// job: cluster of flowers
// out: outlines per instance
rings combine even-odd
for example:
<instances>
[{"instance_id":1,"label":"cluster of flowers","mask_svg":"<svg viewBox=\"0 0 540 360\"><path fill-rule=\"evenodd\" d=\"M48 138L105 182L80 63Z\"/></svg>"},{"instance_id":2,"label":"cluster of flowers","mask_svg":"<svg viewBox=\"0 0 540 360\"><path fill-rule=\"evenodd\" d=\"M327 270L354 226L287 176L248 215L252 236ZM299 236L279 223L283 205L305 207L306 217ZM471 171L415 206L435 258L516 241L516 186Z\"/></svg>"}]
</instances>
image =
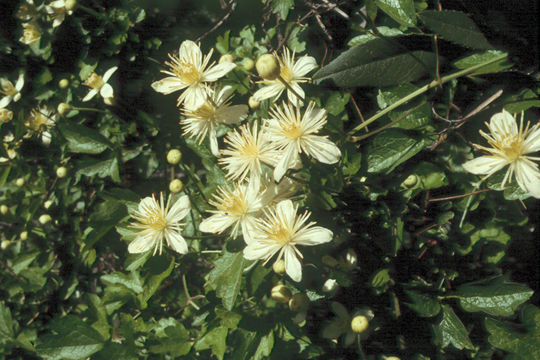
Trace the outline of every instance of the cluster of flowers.
<instances>
[{"instance_id":1,"label":"cluster of flowers","mask_svg":"<svg viewBox=\"0 0 540 360\"><path fill-rule=\"evenodd\" d=\"M257 68L265 85L252 96L256 102L273 97L278 97L287 89L289 102L273 106L267 119L243 125L229 132L224 141L228 146L220 151L216 131L218 124L229 125L239 123L246 119L248 111L247 105L231 105L232 88L228 86L221 88L208 86L235 68L236 64L226 61L218 64L210 63L212 52L203 57L199 46L191 41L184 41L180 47L178 55L170 55L169 70L164 72L168 77L153 83L152 88L161 93L168 94L178 90L184 90L177 101L185 118L180 122L185 136L192 137L200 143L208 136L211 150L225 170L231 183L220 187L209 203L216 208L210 211L213 215L200 222L199 229L203 232L220 234L231 227L231 237L236 238L241 230L245 242L244 257L250 260L269 260L277 253L276 263L284 261L284 271L295 281L301 281L302 273L300 259L302 255L296 245L313 246L331 241L333 236L331 231L308 221L310 212L298 213L298 206L290 199L295 191L295 180L287 175L287 170L303 166L299 155L303 152L326 164L333 164L339 161L341 153L337 146L326 137L317 134L326 123L326 112L311 103L302 111L304 93L298 84L309 80L305 75L317 66L314 57L304 56L295 61L294 54L285 49L281 58L274 54L263 55L257 62ZM180 234L181 226L180 221L187 215L190 204L187 196L181 196L169 210L170 202L165 205L162 197L159 202L152 196L142 200L134 217L138 221L133 225L141 230L127 249L132 253L146 252L152 248L161 252L163 238L171 248L180 253L188 252L185 241Z\"/></svg>"}]
</instances>

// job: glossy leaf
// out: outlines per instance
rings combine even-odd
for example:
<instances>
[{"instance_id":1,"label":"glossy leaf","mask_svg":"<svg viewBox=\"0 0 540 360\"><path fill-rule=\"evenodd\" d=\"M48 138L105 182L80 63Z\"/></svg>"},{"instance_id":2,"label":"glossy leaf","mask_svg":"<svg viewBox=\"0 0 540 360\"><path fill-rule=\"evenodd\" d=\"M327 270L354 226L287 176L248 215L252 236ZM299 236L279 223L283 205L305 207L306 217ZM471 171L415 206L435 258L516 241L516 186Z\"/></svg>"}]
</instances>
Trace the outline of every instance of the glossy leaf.
<instances>
[{"instance_id":1,"label":"glossy leaf","mask_svg":"<svg viewBox=\"0 0 540 360\"><path fill-rule=\"evenodd\" d=\"M419 140L414 137L410 136L403 132L396 129L391 129L374 136L372 143L368 146L368 155L367 159L368 169L369 173L389 172L402 163L414 156L424 148L424 139Z\"/></svg>"},{"instance_id":2,"label":"glossy leaf","mask_svg":"<svg viewBox=\"0 0 540 360\"><path fill-rule=\"evenodd\" d=\"M467 330L461 321L457 316L449 305L442 305L442 317L439 323L433 326L437 341L440 341L442 349L451 344L458 350L467 349L471 350L474 348L468 334Z\"/></svg>"},{"instance_id":3,"label":"glossy leaf","mask_svg":"<svg viewBox=\"0 0 540 360\"><path fill-rule=\"evenodd\" d=\"M410 27L416 25L416 18L414 2L413 0L376 0L376 3L379 8L397 22L402 25Z\"/></svg>"}]
</instances>

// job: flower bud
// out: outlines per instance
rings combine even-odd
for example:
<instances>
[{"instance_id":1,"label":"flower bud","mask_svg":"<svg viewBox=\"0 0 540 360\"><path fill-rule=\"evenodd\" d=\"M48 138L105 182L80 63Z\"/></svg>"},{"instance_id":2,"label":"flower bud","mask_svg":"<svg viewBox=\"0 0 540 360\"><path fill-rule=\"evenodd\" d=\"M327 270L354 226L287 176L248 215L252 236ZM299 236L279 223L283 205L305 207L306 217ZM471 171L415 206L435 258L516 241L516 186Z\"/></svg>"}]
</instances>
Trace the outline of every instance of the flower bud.
<instances>
[{"instance_id":1,"label":"flower bud","mask_svg":"<svg viewBox=\"0 0 540 360\"><path fill-rule=\"evenodd\" d=\"M52 217L48 214L44 214L40 216L38 220L40 224L44 225L51 221L52 219Z\"/></svg>"},{"instance_id":2,"label":"flower bud","mask_svg":"<svg viewBox=\"0 0 540 360\"><path fill-rule=\"evenodd\" d=\"M24 241L28 239L28 232L26 231L24 231L20 233L20 238L23 242Z\"/></svg>"},{"instance_id":3,"label":"flower bud","mask_svg":"<svg viewBox=\"0 0 540 360\"><path fill-rule=\"evenodd\" d=\"M57 106L57 110L60 115L63 116L71 110L71 106L69 104L65 103L61 103Z\"/></svg>"},{"instance_id":4,"label":"flower bud","mask_svg":"<svg viewBox=\"0 0 540 360\"><path fill-rule=\"evenodd\" d=\"M284 273L285 273L285 263L283 259L279 259L278 261L274 262L273 267L272 265L273 270L275 273L280 275Z\"/></svg>"},{"instance_id":5,"label":"flower bud","mask_svg":"<svg viewBox=\"0 0 540 360\"><path fill-rule=\"evenodd\" d=\"M17 178L15 182L16 186L21 187L25 184L25 179L23 178Z\"/></svg>"},{"instance_id":6,"label":"flower bud","mask_svg":"<svg viewBox=\"0 0 540 360\"><path fill-rule=\"evenodd\" d=\"M53 201L52 200L48 200L44 202L43 206L45 209L49 209L53 203Z\"/></svg>"},{"instance_id":7,"label":"flower bud","mask_svg":"<svg viewBox=\"0 0 540 360\"><path fill-rule=\"evenodd\" d=\"M11 243L11 241L9 240L2 240L0 244L0 248L3 250L7 249Z\"/></svg>"},{"instance_id":8,"label":"flower bud","mask_svg":"<svg viewBox=\"0 0 540 360\"><path fill-rule=\"evenodd\" d=\"M179 163L182 157L182 153L177 149L172 149L168 152L167 157L167 162L170 164L175 165Z\"/></svg>"},{"instance_id":9,"label":"flower bud","mask_svg":"<svg viewBox=\"0 0 540 360\"><path fill-rule=\"evenodd\" d=\"M333 291L338 287L336 279L327 279L323 285L322 290L324 292L331 292Z\"/></svg>"},{"instance_id":10,"label":"flower bud","mask_svg":"<svg viewBox=\"0 0 540 360\"><path fill-rule=\"evenodd\" d=\"M418 180L418 178L415 174L411 174L404 180L402 184L407 187L411 187L417 184Z\"/></svg>"},{"instance_id":11,"label":"flower bud","mask_svg":"<svg viewBox=\"0 0 540 360\"><path fill-rule=\"evenodd\" d=\"M353 318L351 322L351 328L353 332L357 333L361 333L365 331L368 327L369 326L369 322L367 318L366 317L362 315L358 315Z\"/></svg>"},{"instance_id":12,"label":"flower bud","mask_svg":"<svg viewBox=\"0 0 540 360\"><path fill-rule=\"evenodd\" d=\"M296 312L307 310L307 309L309 305L309 298L303 293L295 293L289 301L288 306L289 304L289 309L293 311L298 311Z\"/></svg>"},{"instance_id":13,"label":"flower bud","mask_svg":"<svg viewBox=\"0 0 540 360\"><path fill-rule=\"evenodd\" d=\"M56 170L56 174L58 178L64 178L67 174L67 170L64 166L60 167Z\"/></svg>"},{"instance_id":14,"label":"flower bud","mask_svg":"<svg viewBox=\"0 0 540 360\"><path fill-rule=\"evenodd\" d=\"M64 78L59 81L58 86L62 89L64 89L68 87L69 85L69 80Z\"/></svg>"},{"instance_id":15,"label":"flower bud","mask_svg":"<svg viewBox=\"0 0 540 360\"><path fill-rule=\"evenodd\" d=\"M248 101L248 104L250 108L254 110L256 109L260 106L260 102L256 100L252 97L250 97Z\"/></svg>"},{"instance_id":16,"label":"flower bud","mask_svg":"<svg viewBox=\"0 0 540 360\"><path fill-rule=\"evenodd\" d=\"M275 80L280 74L280 65L276 57L272 54L267 53L259 57L256 63L256 68L259 74L263 79L268 80Z\"/></svg>"},{"instance_id":17,"label":"flower bud","mask_svg":"<svg viewBox=\"0 0 540 360\"><path fill-rule=\"evenodd\" d=\"M274 286L271 291L271 297L276 301L282 303L288 303L291 298L292 294L290 290L284 285L283 284L279 284L275 286Z\"/></svg>"},{"instance_id":18,"label":"flower bud","mask_svg":"<svg viewBox=\"0 0 540 360\"><path fill-rule=\"evenodd\" d=\"M13 112L10 110L5 108L1 108L3 109L0 109L0 124L3 123L9 122L13 117Z\"/></svg>"},{"instance_id":19,"label":"flower bud","mask_svg":"<svg viewBox=\"0 0 540 360\"><path fill-rule=\"evenodd\" d=\"M357 262L357 256L356 252L352 249L348 249L346 254L345 256L345 260L348 266L352 267L356 266Z\"/></svg>"},{"instance_id":20,"label":"flower bud","mask_svg":"<svg viewBox=\"0 0 540 360\"><path fill-rule=\"evenodd\" d=\"M218 62L221 63L228 62L233 63L234 61L235 60L233 55L229 54L225 54L221 56Z\"/></svg>"},{"instance_id":21,"label":"flower bud","mask_svg":"<svg viewBox=\"0 0 540 360\"><path fill-rule=\"evenodd\" d=\"M183 182L182 181L178 179L175 179L170 182L169 187L170 192L174 193L178 193L181 192L184 186Z\"/></svg>"},{"instance_id":22,"label":"flower bud","mask_svg":"<svg viewBox=\"0 0 540 360\"><path fill-rule=\"evenodd\" d=\"M253 59L247 58L247 60L246 58L242 64L243 68L247 71L251 71L255 67L255 63Z\"/></svg>"},{"instance_id":23,"label":"flower bud","mask_svg":"<svg viewBox=\"0 0 540 360\"><path fill-rule=\"evenodd\" d=\"M76 0L66 0L65 2L65 6L64 6L67 11L68 11L72 10L75 6L76 4Z\"/></svg>"},{"instance_id":24,"label":"flower bud","mask_svg":"<svg viewBox=\"0 0 540 360\"><path fill-rule=\"evenodd\" d=\"M2 215L6 215L7 214L9 210L8 206L7 206L4 204L3 203L0 207L0 212Z\"/></svg>"}]
</instances>

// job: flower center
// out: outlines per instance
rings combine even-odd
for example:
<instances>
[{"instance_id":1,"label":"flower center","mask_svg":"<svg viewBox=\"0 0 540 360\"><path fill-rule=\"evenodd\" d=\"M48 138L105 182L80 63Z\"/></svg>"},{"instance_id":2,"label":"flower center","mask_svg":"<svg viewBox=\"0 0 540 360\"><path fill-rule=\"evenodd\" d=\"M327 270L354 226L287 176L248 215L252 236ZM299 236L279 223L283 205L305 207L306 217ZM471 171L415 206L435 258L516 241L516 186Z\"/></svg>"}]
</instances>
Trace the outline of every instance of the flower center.
<instances>
[{"instance_id":1,"label":"flower center","mask_svg":"<svg viewBox=\"0 0 540 360\"><path fill-rule=\"evenodd\" d=\"M282 128L285 136L290 137L288 138L296 139L302 136L303 135L303 131L300 126L294 123L289 123L291 124L287 124L283 127Z\"/></svg>"},{"instance_id":2,"label":"flower center","mask_svg":"<svg viewBox=\"0 0 540 360\"><path fill-rule=\"evenodd\" d=\"M240 150L242 155L246 157L253 158L257 158L259 155L259 149L250 141L245 141L243 145Z\"/></svg>"},{"instance_id":3,"label":"flower center","mask_svg":"<svg viewBox=\"0 0 540 360\"><path fill-rule=\"evenodd\" d=\"M31 24L26 24L22 26L24 26L23 35L23 42L27 44L30 44L37 41L40 38L41 34L39 30L35 25Z\"/></svg>"},{"instance_id":4,"label":"flower center","mask_svg":"<svg viewBox=\"0 0 540 360\"><path fill-rule=\"evenodd\" d=\"M293 74L291 70L286 66L282 64L281 68L280 69L280 75L284 81L285 80L288 84L289 82L290 84L293 79Z\"/></svg>"},{"instance_id":5,"label":"flower center","mask_svg":"<svg viewBox=\"0 0 540 360\"><path fill-rule=\"evenodd\" d=\"M521 156L521 152L523 147L523 140L518 136L510 136L503 139L500 145L506 156L508 160L512 161L517 160Z\"/></svg>"},{"instance_id":6,"label":"flower center","mask_svg":"<svg viewBox=\"0 0 540 360\"><path fill-rule=\"evenodd\" d=\"M234 215L239 215L241 216L246 214L246 205L244 201L238 197L233 197L233 198L229 200L228 204L226 206L227 212L228 212Z\"/></svg>"},{"instance_id":7,"label":"flower center","mask_svg":"<svg viewBox=\"0 0 540 360\"><path fill-rule=\"evenodd\" d=\"M182 79L187 83L192 84L198 83L201 77L201 76L200 72L196 69L194 65L190 63L181 63L181 67L178 70L178 76Z\"/></svg>"},{"instance_id":8,"label":"flower center","mask_svg":"<svg viewBox=\"0 0 540 360\"><path fill-rule=\"evenodd\" d=\"M272 228L270 233L268 234L270 238L283 245L285 245L291 242L292 238L291 233L285 228L282 225L278 224L274 224Z\"/></svg>"},{"instance_id":9,"label":"flower center","mask_svg":"<svg viewBox=\"0 0 540 360\"><path fill-rule=\"evenodd\" d=\"M84 82L84 85L88 86L94 89L101 89L101 87L105 84L101 76L100 76L93 72Z\"/></svg>"},{"instance_id":10,"label":"flower center","mask_svg":"<svg viewBox=\"0 0 540 360\"><path fill-rule=\"evenodd\" d=\"M144 223L149 227L155 230L160 231L164 230L167 226L167 222L165 218L159 213L158 212L154 212L146 219Z\"/></svg>"},{"instance_id":11,"label":"flower center","mask_svg":"<svg viewBox=\"0 0 540 360\"><path fill-rule=\"evenodd\" d=\"M34 111L30 116L27 123L27 127L34 131L38 132L43 130L47 128L47 120L45 116L40 113L36 111Z\"/></svg>"},{"instance_id":12,"label":"flower center","mask_svg":"<svg viewBox=\"0 0 540 360\"><path fill-rule=\"evenodd\" d=\"M214 121L215 116L216 114L216 110L212 105L207 102L206 103L193 112L194 116L198 118L210 121Z\"/></svg>"}]
</instances>

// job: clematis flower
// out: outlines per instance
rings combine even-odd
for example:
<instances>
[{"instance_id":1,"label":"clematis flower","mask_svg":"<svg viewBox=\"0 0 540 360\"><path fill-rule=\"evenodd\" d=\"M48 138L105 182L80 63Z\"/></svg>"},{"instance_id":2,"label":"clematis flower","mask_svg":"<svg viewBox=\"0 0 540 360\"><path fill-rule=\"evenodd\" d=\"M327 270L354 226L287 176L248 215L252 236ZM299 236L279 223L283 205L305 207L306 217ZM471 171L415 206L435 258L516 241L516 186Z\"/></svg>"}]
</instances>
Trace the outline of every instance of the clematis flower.
<instances>
[{"instance_id":1,"label":"clematis flower","mask_svg":"<svg viewBox=\"0 0 540 360\"><path fill-rule=\"evenodd\" d=\"M41 38L41 30L38 25L33 22L22 23L23 29L23 34L19 40L21 42L25 44L30 46L39 42Z\"/></svg>"},{"instance_id":2,"label":"clematis flower","mask_svg":"<svg viewBox=\"0 0 540 360\"><path fill-rule=\"evenodd\" d=\"M102 97L107 105L111 104L114 97L114 91L111 85L107 83L111 76L115 73L118 68L119 67L115 66L107 70L102 77L93 72L89 76L84 82L83 84L91 88L88 94L84 97L82 101L86 102L92 99L95 95L99 93Z\"/></svg>"},{"instance_id":3,"label":"clematis flower","mask_svg":"<svg viewBox=\"0 0 540 360\"><path fill-rule=\"evenodd\" d=\"M171 198L170 194L165 205L162 192L158 202L154 196L150 197L145 197L139 204L138 209L132 216L137 222L130 224L135 228L140 230L137 234L136 238L128 245L128 253L142 253L154 248L153 256L158 251L161 256L163 245L163 239L165 239L169 247L181 254L186 254L188 251L187 243L181 234L183 224L179 222L190 212L190 205L188 197L185 195L177 199L174 204L170 207Z\"/></svg>"},{"instance_id":4,"label":"clematis flower","mask_svg":"<svg viewBox=\"0 0 540 360\"><path fill-rule=\"evenodd\" d=\"M51 136L50 129L56 125L56 114L53 114L53 111L48 109L46 106L38 107L32 110L30 114L24 123L27 128L28 132L25 136L26 139L36 134L41 140L44 145L49 145L51 141Z\"/></svg>"},{"instance_id":5,"label":"clematis flower","mask_svg":"<svg viewBox=\"0 0 540 360\"><path fill-rule=\"evenodd\" d=\"M276 106L270 110L271 118L266 120L264 128L267 133L270 140L273 141L282 154L280 157L274 170L274 179L279 182L287 170L293 166L298 159L300 153L303 152L314 157L322 163L331 164L335 163L339 160L341 153L338 147L325 136L316 135L326 122L326 111L323 109L315 109L315 103L311 102L302 116L300 109L290 104L283 104L283 107Z\"/></svg>"},{"instance_id":6,"label":"clematis flower","mask_svg":"<svg viewBox=\"0 0 540 360\"><path fill-rule=\"evenodd\" d=\"M54 0L50 4L45 6L45 10L49 17L53 22L52 27L58 27L64 20L66 15L72 15L74 6L76 1L68 0L69 1L63 0Z\"/></svg>"},{"instance_id":7,"label":"clematis flower","mask_svg":"<svg viewBox=\"0 0 540 360\"><path fill-rule=\"evenodd\" d=\"M253 97L255 101L261 101L270 98L277 98L287 89L287 95L290 102L296 106L302 106L302 101L293 93L295 92L300 96L305 97L305 93L298 83L303 83L307 82L311 79L304 76L317 67L315 58L305 55L296 61L294 59L295 52L291 53L289 49L284 48L281 58L274 54L280 65L280 77L295 91L293 92L284 85L279 79L271 80L264 80L262 84L266 85L254 93Z\"/></svg>"},{"instance_id":8,"label":"clematis flower","mask_svg":"<svg viewBox=\"0 0 540 360\"><path fill-rule=\"evenodd\" d=\"M11 103L11 101L16 102L20 100L21 96L20 92L24 85L24 75L25 74L21 73L18 78L14 86L12 82L5 78L0 78L0 88L1 86L0 94L3 94L4 96L0 101L0 108L4 108Z\"/></svg>"},{"instance_id":9,"label":"clematis flower","mask_svg":"<svg viewBox=\"0 0 540 360\"><path fill-rule=\"evenodd\" d=\"M183 103L188 108L195 109L203 105L207 97L207 93L206 82L215 82L237 66L231 62L225 62L215 65L213 63L209 64L213 49L204 58L198 45L192 41L188 40L182 42L177 56L173 54L168 54L172 62L164 62L170 68L161 72L169 76L161 80L152 83L152 88L156 91L167 95L179 90L185 90L178 98L178 105Z\"/></svg>"},{"instance_id":10,"label":"clematis flower","mask_svg":"<svg viewBox=\"0 0 540 360\"><path fill-rule=\"evenodd\" d=\"M247 125L242 126L239 132L235 130L229 133L224 141L229 145L226 149L221 151L223 157L219 159L219 163L223 165L227 173L229 179L241 181L248 177L251 185L259 187L262 170L261 163L263 163L274 166L277 153L273 145L262 130L258 130L258 123L255 121L252 128Z\"/></svg>"},{"instance_id":11,"label":"clematis flower","mask_svg":"<svg viewBox=\"0 0 540 360\"><path fill-rule=\"evenodd\" d=\"M252 239L247 241L247 245L244 251L244 257L249 260L256 260L261 259L267 262L278 252L277 262L284 257L285 265L285 270L292 280L299 282L302 277L302 270L299 258L303 258L300 252L297 248L298 245L308 246L312 246L326 243L332 240L333 234L330 230L319 226L314 226L315 222L306 223L310 215L307 211L301 215L297 215L297 207L294 206L291 200L285 200L278 203L276 207L266 212L266 218L257 221L253 231Z\"/></svg>"},{"instance_id":12,"label":"clematis flower","mask_svg":"<svg viewBox=\"0 0 540 360\"><path fill-rule=\"evenodd\" d=\"M214 194L214 198L208 202L217 209L208 211L214 214L200 223L199 230L203 232L220 234L227 229L232 226L231 234L233 238L237 237L239 228L241 227L245 242L250 240L252 236L252 230L255 223L255 214L260 211L262 207L261 199L258 188L251 187L246 184L241 184L235 183L233 187L218 187L218 192Z\"/></svg>"},{"instance_id":13,"label":"clematis flower","mask_svg":"<svg viewBox=\"0 0 540 360\"><path fill-rule=\"evenodd\" d=\"M185 108L182 113L186 118L179 123L183 126L184 135L195 138L200 145L208 133L210 143L210 149L215 156L219 156L219 151L216 130L217 124L233 124L241 121L246 118L248 110L247 105L235 105L231 106L229 101L232 95L232 86L227 86L218 91L209 91L209 99L205 100L201 106L195 109Z\"/></svg>"},{"instance_id":14,"label":"clematis flower","mask_svg":"<svg viewBox=\"0 0 540 360\"><path fill-rule=\"evenodd\" d=\"M481 156L463 164L464 169L476 175L485 175L486 178L507 166L508 168L501 184L501 190L507 182L511 183L514 173L518 184L523 190L536 198L540 198L540 172L537 164L532 161L540 158L527 155L540 150L540 122L530 128L528 122L524 129L522 116L519 128L514 117L504 110L492 116L487 126L491 134L479 131L492 147L486 147L474 144L478 148L484 150L490 155Z\"/></svg>"}]
</instances>

